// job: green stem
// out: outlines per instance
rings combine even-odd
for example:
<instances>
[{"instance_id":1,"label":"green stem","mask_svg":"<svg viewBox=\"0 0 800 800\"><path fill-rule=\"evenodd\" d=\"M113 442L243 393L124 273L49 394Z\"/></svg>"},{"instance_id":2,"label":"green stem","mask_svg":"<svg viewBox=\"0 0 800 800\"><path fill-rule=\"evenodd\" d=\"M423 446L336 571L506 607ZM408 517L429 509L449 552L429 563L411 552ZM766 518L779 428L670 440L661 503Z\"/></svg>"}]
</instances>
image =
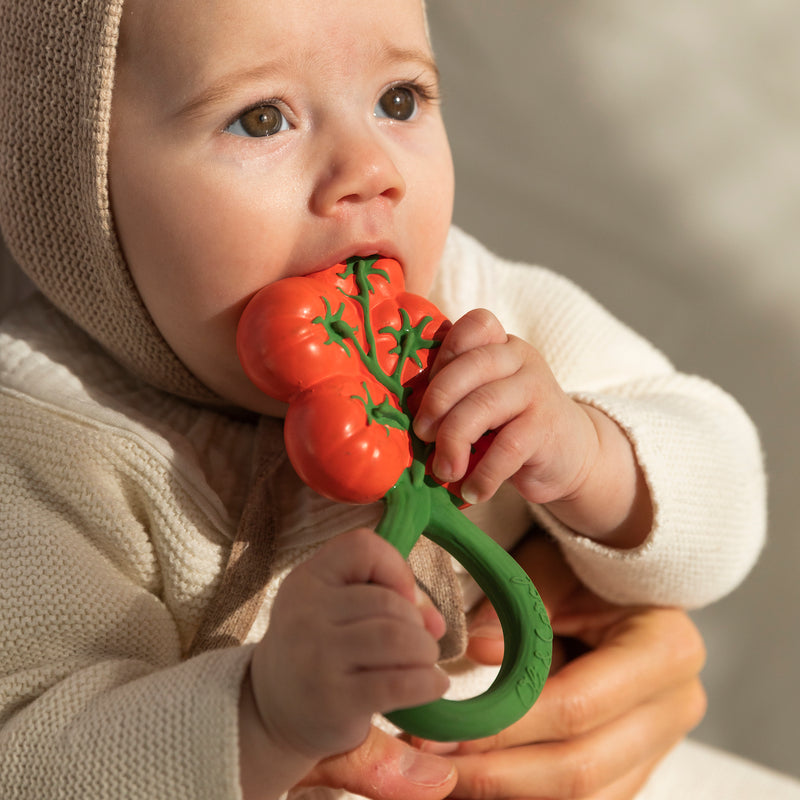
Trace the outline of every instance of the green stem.
<instances>
[{"instance_id":1,"label":"green stem","mask_svg":"<svg viewBox=\"0 0 800 800\"><path fill-rule=\"evenodd\" d=\"M355 346L363 363L367 368L371 375L402 402L404 391L397 372L391 376L386 373L381 366L376 356L377 346L371 319L371 312L369 296L371 289L369 281L370 270L376 259L358 259L351 264L358 289L358 295L350 295L340 289L345 296L357 302L361 308L364 327L365 339L367 346L366 352L351 333L347 337Z\"/></svg>"}]
</instances>

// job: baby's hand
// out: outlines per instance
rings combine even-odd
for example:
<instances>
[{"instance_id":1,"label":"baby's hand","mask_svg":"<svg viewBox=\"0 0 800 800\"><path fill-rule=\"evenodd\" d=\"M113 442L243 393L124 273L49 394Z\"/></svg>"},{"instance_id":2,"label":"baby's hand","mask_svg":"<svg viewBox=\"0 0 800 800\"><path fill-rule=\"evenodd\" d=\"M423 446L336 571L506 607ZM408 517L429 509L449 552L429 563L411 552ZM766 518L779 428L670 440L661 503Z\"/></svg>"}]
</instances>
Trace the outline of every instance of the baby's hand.
<instances>
[{"instance_id":1,"label":"baby's hand","mask_svg":"<svg viewBox=\"0 0 800 800\"><path fill-rule=\"evenodd\" d=\"M437 640L444 633L445 623L428 599L417 589L412 571L397 550L373 532L361 529L337 536L287 576L275 599L268 631L254 653L250 674L256 706L266 731L276 744L304 757L318 759L357 747L368 735L372 714L434 701L446 691L448 679L436 666L439 652Z\"/></svg>"},{"instance_id":2,"label":"baby's hand","mask_svg":"<svg viewBox=\"0 0 800 800\"><path fill-rule=\"evenodd\" d=\"M466 474L472 445L487 429L496 431L493 441L459 489L466 502L475 503L489 499L504 481L509 479L527 501L543 505L572 530L614 547L636 547L644 541L652 525L652 506L649 491L629 438L612 419L593 407L576 402L562 390L540 352L523 340L507 334L497 319L487 310L475 310L462 317L446 334L432 368L430 381L414 420L414 430L423 441L435 441L433 472L444 482L456 482Z\"/></svg>"},{"instance_id":3,"label":"baby's hand","mask_svg":"<svg viewBox=\"0 0 800 800\"><path fill-rule=\"evenodd\" d=\"M414 421L414 430L424 441L435 441L434 474L443 481L457 481L466 473L471 446L486 430L497 430L495 439L462 486L461 494L469 503L489 499L504 481L510 478L523 496L531 502L544 503L562 499L577 490L595 461L599 447L597 432L585 409L565 395L540 353L525 341L507 334L495 316L480 308L463 316L445 336L431 371L431 378Z\"/></svg>"}]
</instances>

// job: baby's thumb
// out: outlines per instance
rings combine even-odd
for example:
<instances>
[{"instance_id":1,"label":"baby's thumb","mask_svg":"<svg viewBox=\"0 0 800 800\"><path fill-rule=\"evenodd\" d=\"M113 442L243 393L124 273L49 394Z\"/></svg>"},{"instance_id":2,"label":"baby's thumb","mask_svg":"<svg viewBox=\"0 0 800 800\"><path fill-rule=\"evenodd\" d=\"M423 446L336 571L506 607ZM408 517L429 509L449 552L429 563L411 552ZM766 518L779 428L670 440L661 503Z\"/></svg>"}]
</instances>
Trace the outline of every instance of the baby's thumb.
<instances>
[{"instance_id":1,"label":"baby's thumb","mask_svg":"<svg viewBox=\"0 0 800 800\"><path fill-rule=\"evenodd\" d=\"M421 752L404 742L378 729L373 727L365 741L357 748L346 753L330 757L320 762L301 784L308 786L321 785L333 788L341 788L377 800L441 800L449 795L456 783L457 775L454 765L443 757Z\"/></svg>"}]
</instances>

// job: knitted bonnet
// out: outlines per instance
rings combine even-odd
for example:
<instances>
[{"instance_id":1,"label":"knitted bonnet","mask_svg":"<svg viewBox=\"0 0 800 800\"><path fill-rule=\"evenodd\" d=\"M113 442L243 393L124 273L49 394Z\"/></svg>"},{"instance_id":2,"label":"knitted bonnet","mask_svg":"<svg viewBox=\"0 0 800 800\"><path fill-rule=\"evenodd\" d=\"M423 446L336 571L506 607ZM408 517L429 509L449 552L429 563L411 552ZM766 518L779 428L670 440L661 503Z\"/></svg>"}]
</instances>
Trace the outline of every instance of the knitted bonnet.
<instances>
[{"instance_id":1,"label":"knitted bonnet","mask_svg":"<svg viewBox=\"0 0 800 800\"><path fill-rule=\"evenodd\" d=\"M123 0L0 0L0 228L15 260L44 295L107 350L122 365L152 385L192 400L213 401L214 395L189 372L162 337L141 300L122 255L111 214L107 178L107 149L116 51Z\"/></svg>"},{"instance_id":2,"label":"knitted bonnet","mask_svg":"<svg viewBox=\"0 0 800 800\"><path fill-rule=\"evenodd\" d=\"M0 0L0 230L19 266L50 301L104 347L119 363L150 384L188 399L214 402L218 398L183 365L156 327L133 282L115 233L108 190L108 142L116 53L123 0Z\"/></svg>"}]
</instances>

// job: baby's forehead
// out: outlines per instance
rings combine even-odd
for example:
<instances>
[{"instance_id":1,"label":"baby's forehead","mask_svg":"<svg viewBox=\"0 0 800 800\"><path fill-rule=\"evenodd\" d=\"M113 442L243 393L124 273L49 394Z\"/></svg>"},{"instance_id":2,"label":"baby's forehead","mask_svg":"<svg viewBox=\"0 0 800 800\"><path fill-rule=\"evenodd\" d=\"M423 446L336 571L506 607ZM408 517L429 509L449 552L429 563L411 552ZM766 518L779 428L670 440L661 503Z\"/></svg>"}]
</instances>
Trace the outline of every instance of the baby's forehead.
<instances>
[{"instance_id":1,"label":"baby's forehead","mask_svg":"<svg viewBox=\"0 0 800 800\"><path fill-rule=\"evenodd\" d=\"M354 52L426 51L427 60L432 60L424 0L327 0L322 7L317 0L133 0L125 0L120 25L117 53L117 70L136 77L155 91L170 95L211 82L219 75L246 72L247 67L257 68L258 63L283 62L287 74L294 77L293 67L312 60L322 68L350 63Z\"/></svg>"},{"instance_id":2,"label":"baby's forehead","mask_svg":"<svg viewBox=\"0 0 800 800\"><path fill-rule=\"evenodd\" d=\"M188 24L200 16L212 16L221 9L229 8L229 0L143 0L124 0L117 50L119 57L124 57L130 36L135 32L143 43L151 40L159 32L166 32L174 35L180 32L181 23ZM387 12L383 2L372 0L363 0L363 11L365 15L372 11L383 16ZM408 0L421 7L426 34L429 40L426 0ZM280 9L276 7L276 12L273 16L277 25L280 20ZM337 0L325 0L329 6ZM279 5L274 2L267 5Z\"/></svg>"}]
</instances>

